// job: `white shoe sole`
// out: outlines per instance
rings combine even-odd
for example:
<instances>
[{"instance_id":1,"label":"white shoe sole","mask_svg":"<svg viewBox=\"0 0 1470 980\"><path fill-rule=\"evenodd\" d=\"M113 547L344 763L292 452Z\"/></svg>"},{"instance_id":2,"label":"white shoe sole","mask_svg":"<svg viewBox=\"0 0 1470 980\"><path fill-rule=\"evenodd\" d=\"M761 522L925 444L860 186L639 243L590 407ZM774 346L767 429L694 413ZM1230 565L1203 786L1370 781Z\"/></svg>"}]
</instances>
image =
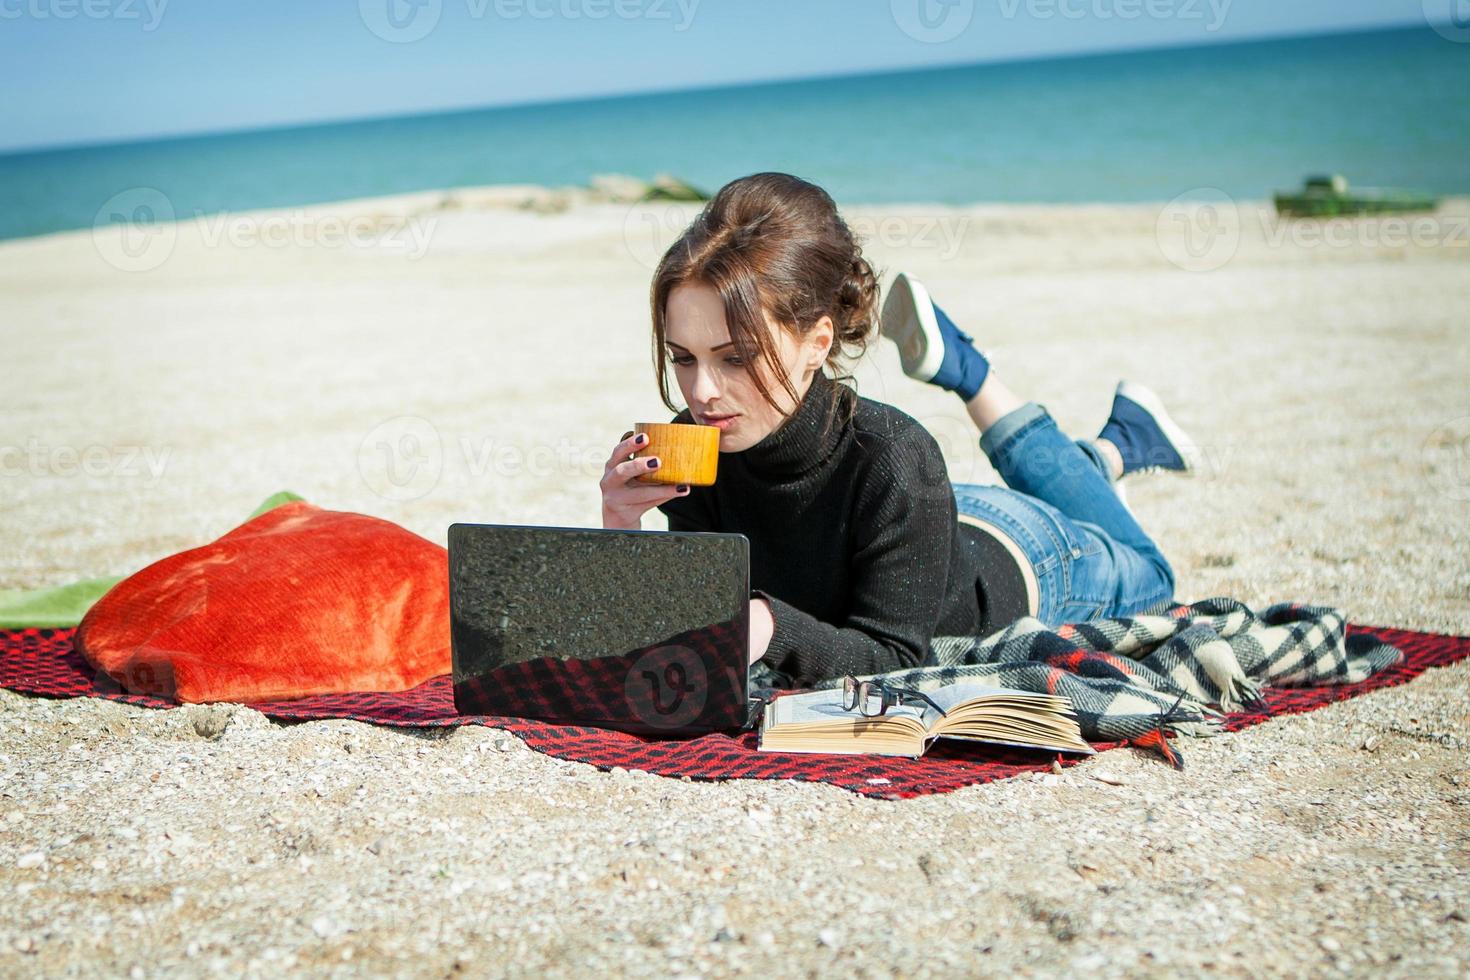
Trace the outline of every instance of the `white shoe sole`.
<instances>
[{"instance_id":1,"label":"white shoe sole","mask_svg":"<svg viewBox=\"0 0 1470 980\"><path fill-rule=\"evenodd\" d=\"M1195 476L1202 460L1202 453L1197 443L1175 423L1164 408L1160 399L1153 391L1140 384L1124 381L1117 386L1117 393L1135 402L1149 412L1179 454L1185 465L1184 475Z\"/></svg>"},{"instance_id":2,"label":"white shoe sole","mask_svg":"<svg viewBox=\"0 0 1470 980\"><path fill-rule=\"evenodd\" d=\"M902 367L907 376L925 382L931 381L943 365L944 343L928 292L922 284L900 272L889 288L880 319L881 332L898 346Z\"/></svg>"}]
</instances>

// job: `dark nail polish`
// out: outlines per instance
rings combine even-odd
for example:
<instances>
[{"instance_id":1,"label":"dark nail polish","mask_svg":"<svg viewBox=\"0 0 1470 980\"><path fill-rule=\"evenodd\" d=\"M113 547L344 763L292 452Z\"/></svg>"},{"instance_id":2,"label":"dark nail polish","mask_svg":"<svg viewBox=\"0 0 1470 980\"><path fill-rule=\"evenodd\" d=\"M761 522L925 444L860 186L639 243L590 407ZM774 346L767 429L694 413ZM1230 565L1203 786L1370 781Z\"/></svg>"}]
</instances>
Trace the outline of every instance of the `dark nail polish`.
<instances>
[{"instance_id":1,"label":"dark nail polish","mask_svg":"<svg viewBox=\"0 0 1470 980\"><path fill-rule=\"evenodd\" d=\"M658 464L658 459L649 459L647 462L647 466L650 468L655 468Z\"/></svg>"},{"instance_id":2,"label":"dark nail polish","mask_svg":"<svg viewBox=\"0 0 1470 980\"><path fill-rule=\"evenodd\" d=\"M677 489L681 493L687 493L690 491L690 487L687 485L679 485Z\"/></svg>"},{"instance_id":3,"label":"dark nail polish","mask_svg":"<svg viewBox=\"0 0 1470 980\"><path fill-rule=\"evenodd\" d=\"M639 434L635 439L635 443L640 445L645 442L647 437L643 434Z\"/></svg>"}]
</instances>

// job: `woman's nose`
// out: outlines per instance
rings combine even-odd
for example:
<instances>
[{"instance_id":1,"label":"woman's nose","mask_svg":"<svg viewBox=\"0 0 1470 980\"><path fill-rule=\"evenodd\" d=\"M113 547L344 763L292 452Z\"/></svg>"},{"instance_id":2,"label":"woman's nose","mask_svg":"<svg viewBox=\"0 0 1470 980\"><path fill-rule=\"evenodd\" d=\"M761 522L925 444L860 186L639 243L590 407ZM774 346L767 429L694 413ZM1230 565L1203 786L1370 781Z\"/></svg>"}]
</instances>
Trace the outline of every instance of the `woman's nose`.
<instances>
[{"instance_id":1,"label":"woman's nose","mask_svg":"<svg viewBox=\"0 0 1470 980\"><path fill-rule=\"evenodd\" d=\"M707 405L716 400L719 394L719 388L713 371L707 367L702 366L697 368L691 388L692 399L698 404Z\"/></svg>"}]
</instances>

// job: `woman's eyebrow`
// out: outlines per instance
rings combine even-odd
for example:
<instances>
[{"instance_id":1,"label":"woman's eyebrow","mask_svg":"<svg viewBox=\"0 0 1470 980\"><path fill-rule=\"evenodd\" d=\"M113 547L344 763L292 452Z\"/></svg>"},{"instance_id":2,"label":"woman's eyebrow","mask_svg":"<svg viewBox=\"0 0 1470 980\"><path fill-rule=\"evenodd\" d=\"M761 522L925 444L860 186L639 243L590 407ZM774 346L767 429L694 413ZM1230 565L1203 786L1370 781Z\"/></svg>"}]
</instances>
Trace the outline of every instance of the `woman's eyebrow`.
<instances>
[{"instance_id":1,"label":"woman's eyebrow","mask_svg":"<svg viewBox=\"0 0 1470 980\"><path fill-rule=\"evenodd\" d=\"M711 352L718 351L726 347L734 346L733 340L711 348ZM666 341L667 345L673 348L683 351L688 352L688 349L678 344L671 341Z\"/></svg>"}]
</instances>

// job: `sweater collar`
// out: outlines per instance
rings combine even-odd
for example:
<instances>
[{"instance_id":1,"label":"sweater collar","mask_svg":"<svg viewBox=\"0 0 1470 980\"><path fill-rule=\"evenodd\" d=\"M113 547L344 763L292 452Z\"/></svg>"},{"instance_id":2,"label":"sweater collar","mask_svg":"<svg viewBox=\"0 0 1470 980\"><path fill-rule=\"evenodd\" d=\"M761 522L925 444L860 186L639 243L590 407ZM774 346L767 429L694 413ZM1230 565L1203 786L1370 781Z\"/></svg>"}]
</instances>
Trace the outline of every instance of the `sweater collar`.
<instances>
[{"instance_id":1,"label":"sweater collar","mask_svg":"<svg viewBox=\"0 0 1470 980\"><path fill-rule=\"evenodd\" d=\"M848 427L842 421L840 408L831 408L834 399L841 395L840 386L819 369L813 376L808 389L799 405L776 429L748 449L730 454L754 474L769 477L796 477L822 464L838 450ZM823 433L829 410L838 412L828 432Z\"/></svg>"}]
</instances>

